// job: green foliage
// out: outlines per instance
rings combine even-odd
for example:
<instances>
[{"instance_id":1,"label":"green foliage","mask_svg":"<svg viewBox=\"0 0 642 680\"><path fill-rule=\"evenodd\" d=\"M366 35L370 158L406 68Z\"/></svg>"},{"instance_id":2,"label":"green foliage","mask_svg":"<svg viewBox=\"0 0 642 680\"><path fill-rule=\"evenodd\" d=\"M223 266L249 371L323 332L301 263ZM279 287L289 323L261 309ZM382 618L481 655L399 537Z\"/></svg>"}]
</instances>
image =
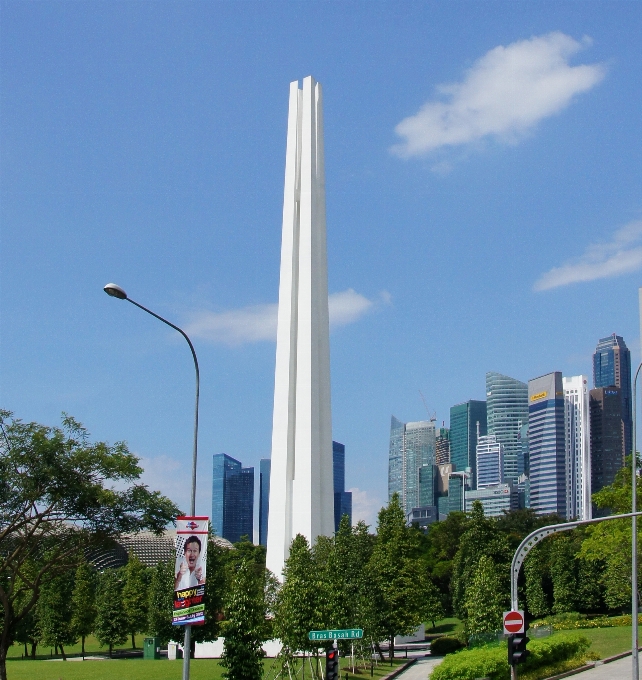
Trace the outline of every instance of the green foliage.
<instances>
[{"instance_id":1,"label":"green foliage","mask_svg":"<svg viewBox=\"0 0 642 680\"><path fill-rule=\"evenodd\" d=\"M263 665L261 660L264 655L262 644L267 638L265 588L265 573L257 574L254 561L247 557L239 562L231 579L224 603L226 618L222 628L225 637L224 652L220 664L227 669L223 676L229 680L260 680L263 676Z\"/></svg>"},{"instance_id":2,"label":"green foliage","mask_svg":"<svg viewBox=\"0 0 642 680\"><path fill-rule=\"evenodd\" d=\"M76 634L80 636L82 640L82 651L84 656L84 648L85 638L93 632L96 616L96 577L94 571L86 561L82 561L78 566L75 573L74 586L71 601L72 616L71 621L72 627Z\"/></svg>"},{"instance_id":3,"label":"green foliage","mask_svg":"<svg viewBox=\"0 0 642 680\"><path fill-rule=\"evenodd\" d=\"M507 604L497 572L491 559L485 555L480 558L471 583L466 590L466 598L465 605L466 613L465 628L467 636L499 630L502 625L502 617L504 609Z\"/></svg>"},{"instance_id":4,"label":"green foliage","mask_svg":"<svg viewBox=\"0 0 642 680\"><path fill-rule=\"evenodd\" d=\"M220 624L223 608L223 598L226 586L226 559L234 557L239 549L237 543L237 550L226 550L210 539L208 543L207 556L207 578L204 601L205 609L205 624L192 627L191 639L193 643L213 641L217 639L220 633ZM182 627L174 626L181 629L173 634L182 638L183 632ZM255 551L260 555L262 551ZM247 544L253 549L252 544ZM173 584L171 589L173 593Z\"/></svg>"},{"instance_id":5,"label":"green foliage","mask_svg":"<svg viewBox=\"0 0 642 680\"><path fill-rule=\"evenodd\" d=\"M510 670L507 659L507 651L505 643L497 646L490 646L461 651L446 657L442 663L433 670L429 680L474 680L486 676L492 680L509 680ZM552 664L580 656L588 650L590 643L584 636L567 634L531 641L527 647L531 653L526 663L519 668L522 673L546 667Z\"/></svg>"},{"instance_id":6,"label":"green foliage","mask_svg":"<svg viewBox=\"0 0 642 680\"><path fill-rule=\"evenodd\" d=\"M577 603L577 582L575 564L575 551L571 538L567 535L557 535L551 541L551 561L550 570L553 587L553 612L558 613L574 611Z\"/></svg>"},{"instance_id":7,"label":"green foliage","mask_svg":"<svg viewBox=\"0 0 642 680\"><path fill-rule=\"evenodd\" d=\"M123 604L123 582L120 570L112 569L107 569L100 575L97 602L97 615L95 625L95 634L100 643L109 646L110 657L114 645L119 645L127 641L128 631L128 623Z\"/></svg>"},{"instance_id":8,"label":"green foliage","mask_svg":"<svg viewBox=\"0 0 642 680\"><path fill-rule=\"evenodd\" d=\"M509 586L509 566L512 555L506 535L499 532L497 528L497 520L485 517L482 505L479 501L475 501L464 533L462 534L458 550L453 561L453 570L451 584L452 601L455 614L460 618L465 619L467 615L466 604L466 590L472 582L478 563L483 556L490 558L497 568L500 581L504 586L502 590L506 596Z\"/></svg>"},{"instance_id":9,"label":"green foliage","mask_svg":"<svg viewBox=\"0 0 642 680\"><path fill-rule=\"evenodd\" d=\"M550 625L555 630L566 630L589 629L632 626L632 615L625 615L613 617L602 616L588 619L585 615L577 613L565 613L565 614L547 617L532 624L531 628L537 628ZM642 613L639 617L639 623L642 624Z\"/></svg>"},{"instance_id":10,"label":"green foliage","mask_svg":"<svg viewBox=\"0 0 642 680\"><path fill-rule=\"evenodd\" d=\"M77 642L77 636L72 625L72 605L73 579L68 575L58 575L51 579L42 587L37 607L38 626L42 642L47 645L60 647L65 659L64 646L72 645Z\"/></svg>"},{"instance_id":11,"label":"green foliage","mask_svg":"<svg viewBox=\"0 0 642 680\"><path fill-rule=\"evenodd\" d=\"M179 641L182 631L180 627L172 625L173 599L174 575L174 560L169 560L165 562L159 562L153 570L149 592L147 630L151 635L159 637L162 645L167 644L170 640Z\"/></svg>"},{"instance_id":12,"label":"green foliage","mask_svg":"<svg viewBox=\"0 0 642 680\"><path fill-rule=\"evenodd\" d=\"M132 648L135 649L135 634L146 632L148 619L148 605L149 595L147 589L147 580L146 575L147 569L136 555L132 552L129 556L127 564L122 571L122 576L124 580L124 585L122 595L124 612L127 620L127 628L132 640Z\"/></svg>"},{"instance_id":13,"label":"green foliage","mask_svg":"<svg viewBox=\"0 0 642 680\"><path fill-rule=\"evenodd\" d=\"M177 514L178 508L168 499L136 482L142 473L137 459L122 442L112 445L102 442L90 443L88 432L74 419L65 414L61 429L30 423L23 423L4 410L0 414L0 425L3 435L0 439L0 539L3 549L0 553L0 599L3 609L0 637L0 678L6 675L6 654L23 620L27 618L38 600L41 589L60 575L69 575L83 559L83 550L103 546L108 538L123 532L133 532L145 529L160 532ZM24 577L28 569L31 577Z\"/></svg>"},{"instance_id":14,"label":"green foliage","mask_svg":"<svg viewBox=\"0 0 642 680\"><path fill-rule=\"evenodd\" d=\"M431 642L430 649L431 656L444 656L453 653L461 649L466 646L462 641L457 638L445 636L438 638Z\"/></svg>"},{"instance_id":15,"label":"green foliage","mask_svg":"<svg viewBox=\"0 0 642 680\"><path fill-rule=\"evenodd\" d=\"M544 580L548 572L548 551L543 550L547 544L539 544L530 551L525 561L524 567L526 586L525 585L526 605L529 612L533 617L540 617L545 616L550 613L551 609L547 590L544 585Z\"/></svg>"}]
</instances>

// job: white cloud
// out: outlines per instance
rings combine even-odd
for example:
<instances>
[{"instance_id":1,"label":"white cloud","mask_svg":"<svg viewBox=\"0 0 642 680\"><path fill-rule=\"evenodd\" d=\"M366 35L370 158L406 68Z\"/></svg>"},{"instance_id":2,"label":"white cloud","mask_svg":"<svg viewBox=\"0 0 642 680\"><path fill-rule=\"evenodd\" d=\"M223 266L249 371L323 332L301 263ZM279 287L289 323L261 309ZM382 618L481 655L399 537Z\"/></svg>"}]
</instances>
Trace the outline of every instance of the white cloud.
<instances>
[{"instance_id":1,"label":"white cloud","mask_svg":"<svg viewBox=\"0 0 642 680\"><path fill-rule=\"evenodd\" d=\"M560 32L551 33L493 48L473 64L461 82L440 85L436 88L441 99L428 102L422 106L418 113L402 120L394 130L405 141L392 147L392 151L402 157L419 156L444 146L452 147L491 137L506 142L514 141L535 126L539 121L556 113L568 106L575 95L589 90L605 77L605 67L601 64L571 66L568 59L591 43L587 37L581 43Z\"/></svg>"},{"instance_id":2,"label":"white cloud","mask_svg":"<svg viewBox=\"0 0 642 680\"><path fill-rule=\"evenodd\" d=\"M263 341L274 341L276 337L278 304L268 304L249 306L241 309L222 312L203 311L196 314L186 328L186 332L191 336L210 341L233 345ZM353 323L373 309L377 303L351 289L329 295L329 311L331 327L337 327ZM384 291L381 295L381 299L384 304L390 304L390 294Z\"/></svg>"},{"instance_id":3,"label":"white cloud","mask_svg":"<svg viewBox=\"0 0 642 680\"><path fill-rule=\"evenodd\" d=\"M628 273L642 268L642 219L631 222L615 232L611 241L604 243L590 245L581 256L558 267L553 268L541 276L534 285L534 290L539 291L547 290L579 282L584 282L613 277Z\"/></svg>"},{"instance_id":4,"label":"white cloud","mask_svg":"<svg viewBox=\"0 0 642 680\"><path fill-rule=\"evenodd\" d=\"M352 517L353 525L356 525L358 521L362 520L371 527L372 531L376 526L378 512L384 504L377 498L373 498L367 491L354 487L347 490L352 493Z\"/></svg>"}]
</instances>

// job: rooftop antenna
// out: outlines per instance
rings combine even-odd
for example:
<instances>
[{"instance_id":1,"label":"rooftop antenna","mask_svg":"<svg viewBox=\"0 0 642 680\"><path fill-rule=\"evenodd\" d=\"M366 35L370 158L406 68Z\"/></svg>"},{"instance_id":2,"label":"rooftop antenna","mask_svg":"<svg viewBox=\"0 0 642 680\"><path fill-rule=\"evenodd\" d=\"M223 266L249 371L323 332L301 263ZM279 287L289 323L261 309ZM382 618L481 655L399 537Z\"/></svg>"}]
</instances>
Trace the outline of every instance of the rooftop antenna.
<instances>
[{"instance_id":1,"label":"rooftop antenna","mask_svg":"<svg viewBox=\"0 0 642 680\"><path fill-rule=\"evenodd\" d=\"M435 423L436 419L436 411L433 411L432 416L427 406L427 404L424 396L420 389L419 393L430 421Z\"/></svg>"}]
</instances>

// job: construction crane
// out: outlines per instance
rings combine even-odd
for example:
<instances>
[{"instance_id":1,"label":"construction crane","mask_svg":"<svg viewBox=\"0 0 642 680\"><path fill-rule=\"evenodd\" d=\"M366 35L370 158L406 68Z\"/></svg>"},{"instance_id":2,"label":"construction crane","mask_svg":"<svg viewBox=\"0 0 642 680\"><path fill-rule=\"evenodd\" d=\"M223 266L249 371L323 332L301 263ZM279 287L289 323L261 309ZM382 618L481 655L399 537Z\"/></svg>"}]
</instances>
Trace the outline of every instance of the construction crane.
<instances>
[{"instance_id":1,"label":"construction crane","mask_svg":"<svg viewBox=\"0 0 642 680\"><path fill-rule=\"evenodd\" d=\"M426 411L431 422L435 422L436 420L436 411L433 411L432 415L431 415L429 410L424 396L420 389L419 392Z\"/></svg>"}]
</instances>

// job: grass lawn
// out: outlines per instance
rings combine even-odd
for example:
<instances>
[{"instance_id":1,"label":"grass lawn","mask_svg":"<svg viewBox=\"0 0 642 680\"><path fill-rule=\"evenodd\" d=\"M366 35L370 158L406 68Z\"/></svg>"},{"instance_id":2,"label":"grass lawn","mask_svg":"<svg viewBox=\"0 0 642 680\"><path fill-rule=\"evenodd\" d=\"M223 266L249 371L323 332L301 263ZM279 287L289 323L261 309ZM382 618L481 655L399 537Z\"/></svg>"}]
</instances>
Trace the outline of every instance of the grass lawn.
<instances>
[{"instance_id":1,"label":"grass lawn","mask_svg":"<svg viewBox=\"0 0 642 680\"><path fill-rule=\"evenodd\" d=\"M140 659L108 660L100 661L69 661L23 660L14 658L7 662L8 680L177 680L181 678L182 660L172 661L164 660L147 661ZM221 680L223 669L216 659L194 659L190 665L190 677L194 680ZM358 678L362 679L370 677L369 670L354 675L348 671L349 659L342 659L341 668L342 680L347 676L352 680ZM392 669L389 663L380 664L374 668L374 678L380 678L388 674L404 660L395 660ZM272 680L276 675L278 666L274 659L266 659L264 663L266 667L265 680ZM306 678L310 678L310 674L306 672Z\"/></svg>"},{"instance_id":2,"label":"grass lawn","mask_svg":"<svg viewBox=\"0 0 642 680\"><path fill-rule=\"evenodd\" d=\"M600 658L604 658L631 650L632 644L632 627L613 627L611 628L581 629L572 632L577 632L588 638L592 642L590 650L599 654Z\"/></svg>"},{"instance_id":3,"label":"grass lawn","mask_svg":"<svg viewBox=\"0 0 642 680\"><path fill-rule=\"evenodd\" d=\"M98 654L108 654L108 647L102 647L94 636L87 636L85 643L85 651L87 655ZM20 659L24 653L24 646L19 644L15 644L8 650L8 658L16 658ZM37 651L36 658L45 659L50 658L50 654L53 650L46 646L38 646ZM81 643L76 645L65 647L66 656L81 655ZM137 649L142 649L144 637L143 635L136 635L136 642ZM131 650L131 638L127 643L121 646L114 647L115 650ZM30 655L31 649L29 645L27 650Z\"/></svg>"},{"instance_id":4,"label":"grass lawn","mask_svg":"<svg viewBox=\"0 0 642 680\"><path fill-rule=\"evenodd\" d=\"M432 622L427 622L425 625L425 629L426 637L429 638L445 635L456 635L459 631L463 630L463 622L457 618L447 618L436 622L434 629L432 626Z\"/></svg>"}]
</instances>

